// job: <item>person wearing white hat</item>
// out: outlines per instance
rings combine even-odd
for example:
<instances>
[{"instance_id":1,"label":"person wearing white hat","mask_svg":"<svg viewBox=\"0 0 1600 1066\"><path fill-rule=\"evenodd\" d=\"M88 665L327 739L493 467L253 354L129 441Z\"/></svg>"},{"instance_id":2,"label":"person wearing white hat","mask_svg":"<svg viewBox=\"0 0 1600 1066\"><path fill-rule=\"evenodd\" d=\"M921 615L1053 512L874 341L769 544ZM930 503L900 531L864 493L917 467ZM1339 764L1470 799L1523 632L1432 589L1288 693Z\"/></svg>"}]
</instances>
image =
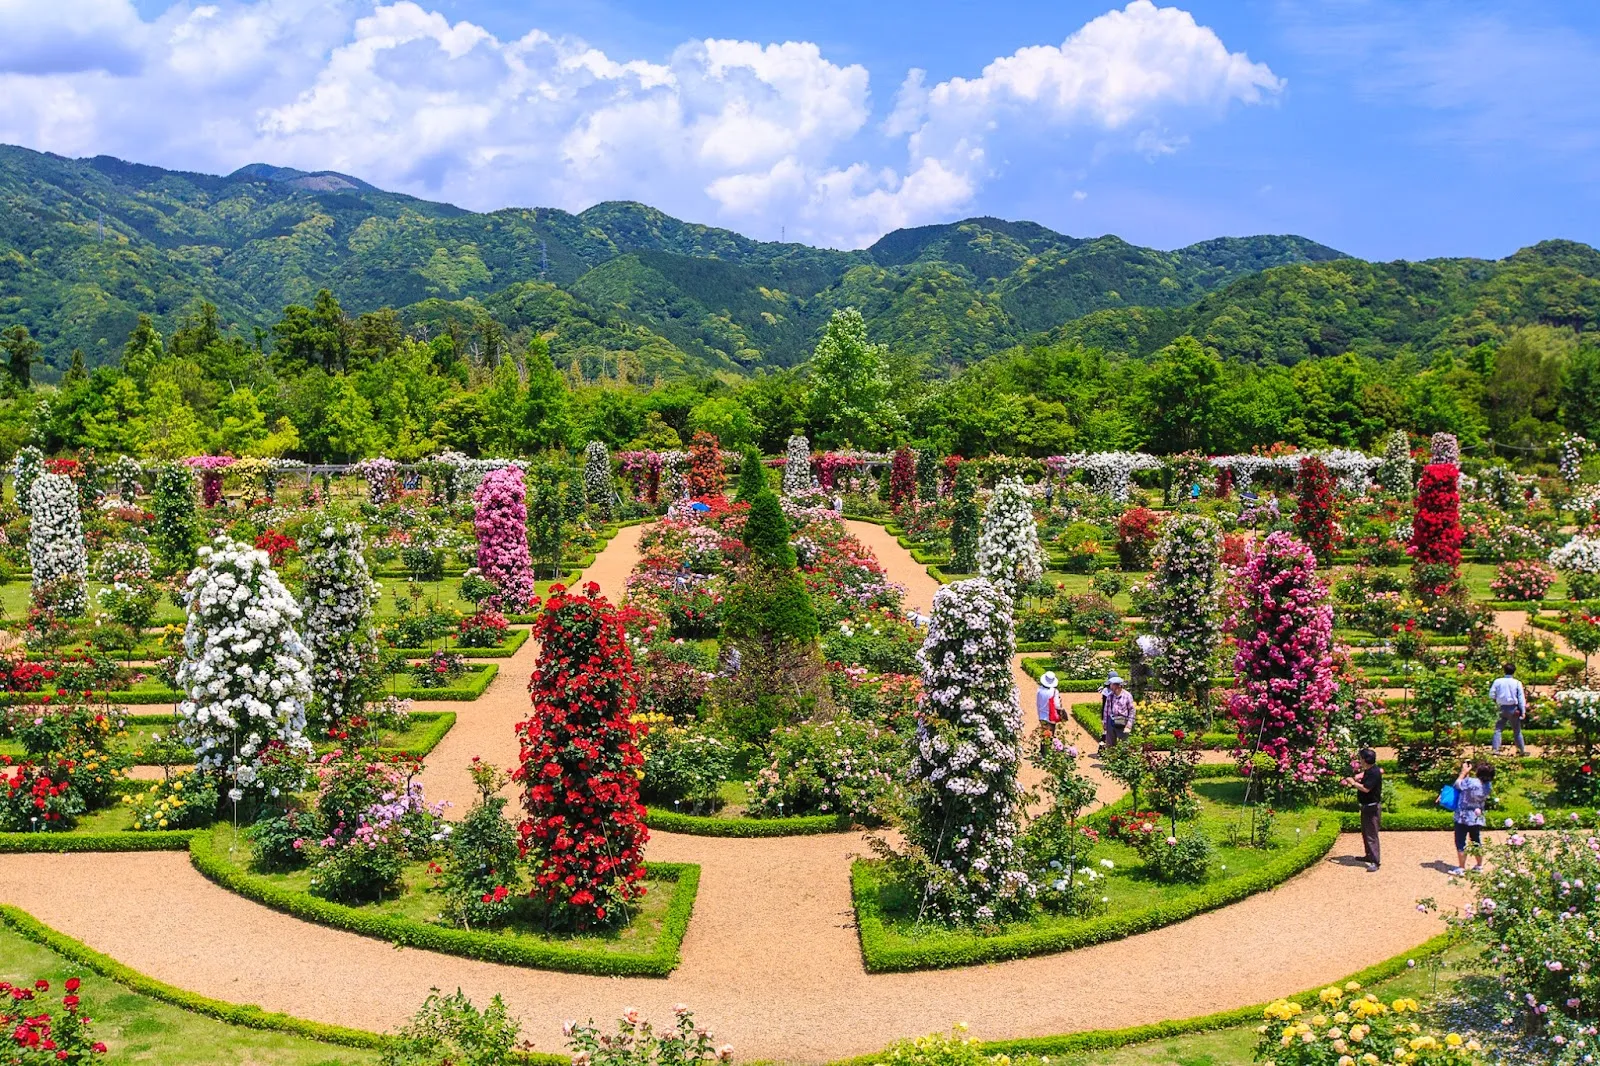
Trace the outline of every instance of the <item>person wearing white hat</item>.
<instances>
[{"instance_id":1,"label":"person wearing white hat","mask_svg":"<svg viewBox=\"0 0 1600 1066\"><path fill-rule=\"evenodd\" d=\"M1055 723L1059 721L1061 709L1058 688L1058 679L1054 673L1048 671L1042 676L1036 696L1036 707L1041 731L1048 737L1054 734Z\"/></svg>"},{"instance_id":2,"label":"person wearing white hat","mask_svg":"<svg viewBox=\"0 0 1600 1066\"><path fill-rule=\"evenodd\" d=\"M1125 691L1123 679L1114 672L1107 678L1104 704L1105 746L1112 747L1127 737L1133 725L1136 709L1131 693Z\"/></svg>"}]
</instances>

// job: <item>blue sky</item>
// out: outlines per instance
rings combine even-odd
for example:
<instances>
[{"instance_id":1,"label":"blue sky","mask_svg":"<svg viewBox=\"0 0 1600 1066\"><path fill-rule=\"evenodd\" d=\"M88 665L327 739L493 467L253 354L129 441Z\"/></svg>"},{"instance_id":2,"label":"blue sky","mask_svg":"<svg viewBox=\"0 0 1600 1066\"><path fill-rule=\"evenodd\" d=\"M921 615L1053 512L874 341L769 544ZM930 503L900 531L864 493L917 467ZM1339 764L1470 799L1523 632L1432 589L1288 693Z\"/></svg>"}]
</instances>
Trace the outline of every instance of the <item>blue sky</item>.
<instances>
[{"instance_id":1,"label":"blue sky","mask_svg":"<svg viewBox=\"0 0 1600 1066\"><path fill-rule=\"evenodd\" d=\"M23 42L0 58L0 140L71 154L106 152L160 165L224 172L251 160L349 171L383 186L482 209L511 205L580 208L599 199L636 198L680 216L758 235L857 247L892 227L985 214L1031 219L1076 236L1115 233L1133 242L1169 248L1216 235L1293 231L1367 258L1496 257L1548 236L1600 242L1600 3L1381 2L1365 0L1056 4L812 0L807 3L427 0L377 7L368 0L254 0L197 6L160 0L0 0L0 38Z\"/></svg>"}]
</instances>

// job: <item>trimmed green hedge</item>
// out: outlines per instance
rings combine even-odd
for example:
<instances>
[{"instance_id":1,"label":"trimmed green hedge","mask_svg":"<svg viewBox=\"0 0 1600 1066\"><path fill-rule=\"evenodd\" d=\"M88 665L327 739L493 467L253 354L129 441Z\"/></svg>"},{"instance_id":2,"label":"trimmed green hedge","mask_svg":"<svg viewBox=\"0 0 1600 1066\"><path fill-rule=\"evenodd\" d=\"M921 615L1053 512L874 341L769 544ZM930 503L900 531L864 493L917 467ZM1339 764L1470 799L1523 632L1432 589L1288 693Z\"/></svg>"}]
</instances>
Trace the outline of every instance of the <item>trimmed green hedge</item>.
<instances>
[{"instance_id":1,"label":"trimmed green hedge","mask_svg":"<svg viewBox=\"0 0 1600 1066\"><path fill-rule=\"evenodd\" d=\"M406 675L393 675L394 680L382 688L384 693L415 700L434 701L472 701L480 697L500 670L497 663L468 665L466 674L449 686L441 688L427 688L413 685L402 679Z\"/></svg>"},{"instance_id":2,"label":"trimmed green hedge","mask_svg":"<svg viewBox=\"0 0 1600 1066\"><path fill-rule=\"evenodd\" d=\"M241 869L216 853L210 831L195 832L189 845L191 862L202 874L220 886L256 902L299 918L403 946L494 962L540 969L604 976L667 977L679 963L679 949L691 915L700 875L699 865L675 863L646 863L648 877L676 882L656 948L649 954L611 953L472 930L450 928L400 916L375 914L320 899L304 892L286 889Z\"/></svg>"},{"instance_id":3,"label":"trimmed green hedge","mask_svg":"<svg viewBox=\"0 0 1600 1066\"><path fill-rule=\"evenodd\" d=\"M190 830L170 831L130 831L97 833L52 832L34 833L0 833L0 853L63 853L96 852L176 851L188 850L195 832Z\"/></svg>"},{"instance_id":4,"label":"trimmed green hedge","mask_svg":"<svg viewBox=\"0 0 1600 1066\"><path fill-rule=\"evenodd\" d=\"M822 815L762 819L748 818L721 818L686 815L656 807L646 807L646 822L651 829L688 835L737 838L753 838L810 835L847 831L852 827L849 819L842 816Z\"/></svg>"},{"instance_id":5,"label":"trimmed green hedge","mask_svg":"<svg viewBox=\"0 0 1600 1066\"><path fill-rule=\"evenodd\" d=\"M497 647L489 648L465 648L457 646L453 637L444 643L442 649L460 654L465 658L505 658L511 656L525 644L530 637L530 631L526 629L509 629L505 643ZM385 645L383 649L387 654L397 654L415 658L426 658L436 649L426 648L402 648Z\"/></svg>"},{"instance_id":6,"label":"trimmed green hedge","mask_svg":"<svg viewBox=\"0 0 1600 1066\"><path fill-rule=\"evenodd\" d=\"M0 921L19 935L43 946L63 957L138 994L233 1025L258 1030L281 1032L328 1044L360 1048L378 1049L386 1046L390 1038L375 1033L302 1019L267 1011L257 1006L230 1003L205 997L159 981L130 968L74 939L52 929L18 908L0 904ZM552 1066L566 1061L556 1056L545 1056Z\"/></svg>"},{"instance_id":7,"label":"trimmed green hedge","mask_svg":"<svg viewBox=\"0 0 1600 1066\"><path fill-rule=\"evenodd\" d=\"M1219 884L1200 887L1180 899L1138 910L1106 915L1071 929L1026 931L977 939L959 944L891 946L878 903L877 871L873 864L858 859L852 866L852 893L864 963L868 972L877 973L956 967L1068 951L1153 930L1235 902L1274 887L1315 864L1332 849L1342 828L1341 820L1330 811L1308 838L1254 871Z\"/></svg>"},{"instance_id":8,"label":"trimmed green hedge","mask_svg":"<svg viewBox=\"0 0 1600 1066\"><path fill-rule=\"evenodd\" d=\"M984 1042L982 1048L986 1054L1030 1055L1035 1056L1062 1055L1111 1049L1184 1035L1260 1024L1267 1004L1262 1003L1185 1019L1169 1020L1118 1029L1106 1029L1059 1035ZM1355 981L1365 988L1403 973L1415 962L1445 952L1452 944L1450 934L1441 934L1411 950L1366 968L1339 980L1283 998L1313 1003L1321 988ZM848 1061L863 1064L881 1060L881 1054Z\"/></svg>"}]
</instances>

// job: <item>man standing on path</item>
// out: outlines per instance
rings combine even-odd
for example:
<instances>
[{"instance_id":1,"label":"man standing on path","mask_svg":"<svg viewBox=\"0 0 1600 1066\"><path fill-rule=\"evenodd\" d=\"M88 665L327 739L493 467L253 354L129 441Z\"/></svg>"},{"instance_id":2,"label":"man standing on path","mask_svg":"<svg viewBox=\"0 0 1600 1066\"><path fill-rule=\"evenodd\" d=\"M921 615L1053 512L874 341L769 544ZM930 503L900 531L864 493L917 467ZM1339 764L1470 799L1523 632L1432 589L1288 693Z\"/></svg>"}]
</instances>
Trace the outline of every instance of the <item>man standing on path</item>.
<instances>
[{"instance_id":1,"label":"man standing on path","mask_svg":"<svg viewBox=\"0 0 1600 1066\"><path fill-rule=\"evenodd\" d=\"M1522 725L1527 713L1525 688L1514 675L1514 663L1508 663L1504 666L1502 676L1492 682L1488 693L1498 708L1498 716L1492 739L1492 750L1497 753L1501 750L1503 729L1509 724L1520 756L1526 756Z\"/></svg>"},{"instance_id":2,"label":"man standing on path","mask_svg":"<svg viewBox=\"0 0 1600 1066\"><path fill-rule=\"evenodd\" d=\"M1377 765L1377 754L1372 748L1364 748L1358 753L1363 768L1360 774L1342 779L1341 784L1356 789L1362 836L1368 872L1376 872L1381 864L1380 840L1383 773Z\"/></svg>"}]
</instances>

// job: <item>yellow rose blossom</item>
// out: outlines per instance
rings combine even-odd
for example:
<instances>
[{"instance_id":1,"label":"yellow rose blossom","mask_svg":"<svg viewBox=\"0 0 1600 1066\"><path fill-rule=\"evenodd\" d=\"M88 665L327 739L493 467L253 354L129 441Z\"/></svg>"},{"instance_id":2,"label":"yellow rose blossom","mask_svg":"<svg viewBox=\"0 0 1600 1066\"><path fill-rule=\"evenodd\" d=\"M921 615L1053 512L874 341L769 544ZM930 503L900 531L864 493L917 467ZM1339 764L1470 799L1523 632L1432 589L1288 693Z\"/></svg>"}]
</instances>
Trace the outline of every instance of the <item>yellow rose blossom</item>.
<instances>
[{"instance_id":1,"label":"yellow rose blossom","mask_svg":"<svg viewBox=\"0 0 1600 1066\"><path fill-rule=\"evenodd\" d=\"M1463 1043L1463 1039L1457 1034L1451 1033L1446 1036L1445 1043L1452 1047L1460 1047Z\"/></svg>"}]
</instances>

